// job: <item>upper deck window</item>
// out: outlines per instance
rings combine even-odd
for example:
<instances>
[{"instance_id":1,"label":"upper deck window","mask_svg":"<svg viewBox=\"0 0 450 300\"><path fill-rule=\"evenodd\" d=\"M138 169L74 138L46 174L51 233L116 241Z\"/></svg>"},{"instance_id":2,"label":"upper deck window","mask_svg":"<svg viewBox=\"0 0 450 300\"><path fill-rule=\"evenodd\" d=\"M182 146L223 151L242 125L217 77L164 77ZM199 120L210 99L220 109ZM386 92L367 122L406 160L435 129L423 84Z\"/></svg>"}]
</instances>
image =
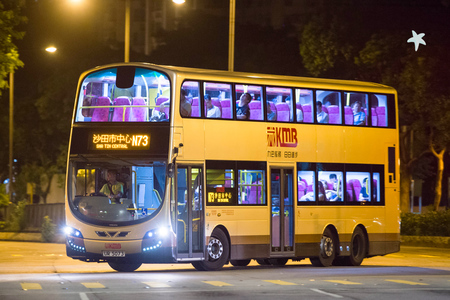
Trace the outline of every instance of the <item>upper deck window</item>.
<instances>
[{"instance_id":1,"label":"upper deck window","mask_svg":"<svg viewBox=\"0 0 450 300\"><path fill-rule=\"evenodd\" d=\"M336 91L329 91L317 90L316 93L316 110L317 108L316 117L317 123L327 124L342 124L341 117L341 96L340 98L341 93Z\"/></svg>"},{"instance_id":2,"label":"upper deck window","mask_svg":"<svg viewBox=\"0 0 450 300\"><path fill-rule=\"evenodd\" d=\"M267 105L266 112L268 121L288 122L293 122L294 113L293 112L292 93L292 89L288 88L274 87L266 87L266 101Z\"/></svg>"},{"instance_id":3,"label":"upper deck window","mask_svg":"<svg viewBox=\"0 0 450 300\"><path fill-rule=\"evenodd\" d=\"M233 115L232 110L233 107L232 102L231 84L210 82L204 82L204 115L208 118L215 118L232 119Z\"/></svg>"},{"instance_id":4,"label":"upper deck window","mask_svg":"<svg viewBox=\"0 0 450 300\"><path fill-rule=\"evenodd\" d=\"M166 75L157 71L143 68L123 67L117 67L94 72L85 77L81 84L76 111L75 122L151 122L168 121L171 95L170 94L170 81Z\"/></svg>"},{"instance_id":5,"label":"upper deck window","mask_svg":"<svg viewBox=\"0 0 450 300\"><path fill-rule=\"evenodd\" d=\"M239 84L235 86L236 90L236 116L238 120L264 120L263 114L264 108L262 101L262 86L247 85L243 85Z\"/></svg>"},{"instance_id":6,"label":"upper deck window","mask_svg":"<svg viewBox=\"0 0 450 300\"><path fill-rule=\"evenodd\" d=\"M344 110L344 121L346 125L351 125L364 126L368 125L369 118L368 103L368 95L362 93L344 92L344 99L345 103Z\"/></svg>"}]
</instances>

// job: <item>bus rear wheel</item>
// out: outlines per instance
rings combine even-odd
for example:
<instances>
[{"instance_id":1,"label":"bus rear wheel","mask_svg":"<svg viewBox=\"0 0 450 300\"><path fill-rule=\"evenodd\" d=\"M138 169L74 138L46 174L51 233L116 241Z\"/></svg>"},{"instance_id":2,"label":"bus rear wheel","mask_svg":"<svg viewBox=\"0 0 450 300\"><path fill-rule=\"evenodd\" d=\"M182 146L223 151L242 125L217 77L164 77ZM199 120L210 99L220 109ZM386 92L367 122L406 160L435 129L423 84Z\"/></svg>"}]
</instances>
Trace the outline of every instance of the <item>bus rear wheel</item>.
<instances>
[{"instance_id":1,"label":"bus rear wheel","mask_svg":"<svg viewBox=\"0 0 450 300\"><path fill-rule=\"evenodd\" d=\"M138 269L142 264L142 263L121 262L114 262L108 261L109 266L113 269L119 272L132 272Z\"/></svg>"},{"instance_id":2,"label":"bus rear wheel","mask_svg":"<svg viewBox=\"0 0 450 300\"><path fill-rule=\"evenodd\" d=\"M252 260L248 259L244 259L246 260L231 260L230 263L234 266L238 267L239 266L244 267L242 266L247 266L250 262Z\"/></svg>"},{"instance_id":3,"label":"bus rear wheel","mask_svg":"<svg viewBox=\"0 0 450 300\"><path fill-rule=\"evenodd\" d=\"M360 227L356 227L354 231L351 239L350 248L350 256L340 257L336 258L339 260L334 265L353 266L359 266L362 262L366 256L367 248L367 244L366 237L363 231Z\"/></svg>"},{"instance_id":4,"label":"bus rear wheel","mask_svg":"<svg viewBox=\"0 0 450 300\"><path fill-rule=\"evenodd\" d=\"M313 266L322 267L326 267L331 266L336 256L336 240L333 234L328 227L324 232L321 239L320 244L319 256L310 258L310 260Z\"/></svg>"},{"instance_id":5,"label":"bus rear wheel","mask_svg":"<svg viewBox=\"0 0 450 300\"><path fill-rule=\"evenodd\" d=\"M218 229L212 233L209 242L207 246L207 258L203 261L193 262L192 264L197 270L204 271L213 271L221 269L225 263L227 263L229 255L229 244L228 239L225 233L222 230Z\"/></svg>"}]
</instances>

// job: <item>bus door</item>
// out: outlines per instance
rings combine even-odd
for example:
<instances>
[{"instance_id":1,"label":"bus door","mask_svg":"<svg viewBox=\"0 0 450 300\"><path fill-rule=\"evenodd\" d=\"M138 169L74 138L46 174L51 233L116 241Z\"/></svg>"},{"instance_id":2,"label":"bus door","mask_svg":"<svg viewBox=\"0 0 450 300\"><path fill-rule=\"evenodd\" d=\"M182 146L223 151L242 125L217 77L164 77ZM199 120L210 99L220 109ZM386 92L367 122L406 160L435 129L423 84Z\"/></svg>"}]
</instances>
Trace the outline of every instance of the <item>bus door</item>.
<instances>
[{"instance_id":1,"label":"bus door","mask_svg":"<svg viewBox=\"0 0 450 300\"><path fill-rule=\"evenodd\" d=\"M190 165L188 166L178 165L176 182L177 184L177 230L177 260L189 260L193 258L202 258L204 253L204 227L203 176L203 166L196 166Z\"/></svg>"},{"instance_id":2,"label":"bus door","mask_svg":"<svg viewBox=\"0 0 450 300\"><path fill-rule=\"evenodd\" d=\"M271 179L271 193L270 197L271 201L271 255L276 256L279 254L287 255L287 252L294 253L294 182L293 169L289 168L271 168L270 181Z\"/></svg>"}]
</instances>

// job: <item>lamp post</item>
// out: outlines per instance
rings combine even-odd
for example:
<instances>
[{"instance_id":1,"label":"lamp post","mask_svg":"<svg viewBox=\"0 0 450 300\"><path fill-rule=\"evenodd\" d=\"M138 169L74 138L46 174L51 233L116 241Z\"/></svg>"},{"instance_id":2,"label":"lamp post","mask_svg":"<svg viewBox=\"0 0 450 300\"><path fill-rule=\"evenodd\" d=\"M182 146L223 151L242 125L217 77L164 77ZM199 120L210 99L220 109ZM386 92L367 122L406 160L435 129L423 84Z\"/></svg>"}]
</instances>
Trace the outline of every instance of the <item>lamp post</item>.
<instances>
[{"instance_id":1,"label":"lamp post","mask_svg":"<svg viewBox=\"0 0 450 300\"><path fill-rule=\"evenodd\" d=\"M9 108L10 108L9 113L9 197L10 201L12 201L13 193L13 126L14 98L14 70L12 67L9 74L9 95L10 99Z\"/></svg>"},{"instance_id":2,"label":"lamp post","mask_svg":"<svg viewBox=\"0 0 450 300\"><path fill-rule=\"evenodd\" d=\"M129 62L130 48L130 18L131 4L131 0L125 0L125 34L124 41L125 45L124 53L125 51L124 60L125 62ZM185 3L185 0L173 0L171 1L177 4L181 4Z\"/></svg>"},{"instance_id":3,"label":"lamp post","mask_svg":"<svg viewBox=\"0 0 450 300\"><path fill-rule=\"evenodd\" d=\"M235 33L235 0L230 0L230 4L229 23L229 45L228 66L228 70L231 72L235 71L234 70L234 53Z\"/></svg>"}]
</instances>

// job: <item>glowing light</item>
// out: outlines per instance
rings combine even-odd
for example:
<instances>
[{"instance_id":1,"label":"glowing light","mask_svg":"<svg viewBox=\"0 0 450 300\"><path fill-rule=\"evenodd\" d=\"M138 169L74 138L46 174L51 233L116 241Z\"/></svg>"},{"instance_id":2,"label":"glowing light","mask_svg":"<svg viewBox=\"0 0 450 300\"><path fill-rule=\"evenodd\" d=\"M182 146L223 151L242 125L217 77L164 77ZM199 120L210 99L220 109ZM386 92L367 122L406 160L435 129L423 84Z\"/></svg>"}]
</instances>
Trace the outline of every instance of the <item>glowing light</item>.
<instances>
[{"instance_id":1,"label":"glowing light","mask_svg":"<svg viewBox=\"0 0 450 300\"><path fill-rule=\"evenodd\" d=\"M417 34L413 29L412 31L413 37L410 38L406 41L409 43L413 42L415 45L415 51L417 51L420 43L421 44L426 45L425 41L423 39L424 33Z\"/></svg>"},{"instance_id":2,"label":"glowing light","mask_svg":"<svg viewBox=\"0 0 450 300\"><path fill-rule=\"evenodd\" d=\"M164 237L168 235L169 231L168 228L164 227L163 227L158 230L158 234L160 237Z\"/></svg>"},{"instance_id":3,"label":"glowing light","mask_svg":"<svg viewBox=\"0 0 450 300\"><path fill-rule=\"evenodd\" d=\"M72 234L73 230L73 228L72 228L68 226L64 228L64 232L67 236L68 235Z\"/></svg>"},{"instance_id":4,"label":"glowing light","mask_svg":"<svg viewBox=\"0 0 450 300\"><path fill-rule=\"evenodd\" d=\"M171 1L177 4L181 4L185 3L185 0L173 0Z\"/></svg>"},{"instance_id":5,"label":"glowing light","mask_svg":"<svg viewBox=\"0 0 450 300\"><path fill-rule=\"evenodd\" d=\"M44 50L51 53L53 53L57 51L57 48L53 46L49 46L51 47L48 47Z\"/></svg>"},{"instance_id":6,"label":"glowing light","mask_svg":"<svg viewBox=\"0 0 450 300\"><path fill-rule=\"evenodd\" d=\"M70 2L77 5L83 2L83 0L69 0L69 2Z\"/></svg>"}]
</instances>

